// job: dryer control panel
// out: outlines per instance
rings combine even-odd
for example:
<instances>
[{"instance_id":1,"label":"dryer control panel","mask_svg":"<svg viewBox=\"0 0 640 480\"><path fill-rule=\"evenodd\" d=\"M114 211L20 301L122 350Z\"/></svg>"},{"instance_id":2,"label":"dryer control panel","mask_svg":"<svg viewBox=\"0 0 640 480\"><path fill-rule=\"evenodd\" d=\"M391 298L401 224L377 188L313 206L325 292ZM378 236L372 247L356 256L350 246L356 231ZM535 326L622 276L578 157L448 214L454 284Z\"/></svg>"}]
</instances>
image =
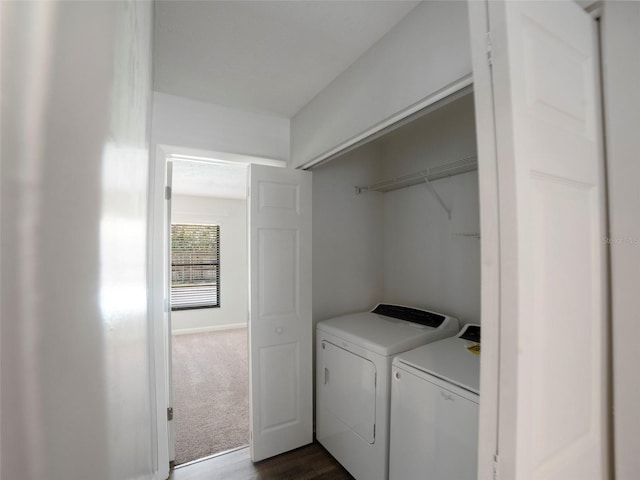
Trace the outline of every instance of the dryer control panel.
<instances>
[{"instance_id":1,"label":"dryer control panel","mask_svg":"<svg viewBox=\"0 0 640 480\"><path fill-rule=\"evenodd\" d=\"M372 313L420 324L435 328L439 327L442 324L446 317L436 313L404 306L385 304L378 304L372 311Z\"/></svg>"}]
</instances>

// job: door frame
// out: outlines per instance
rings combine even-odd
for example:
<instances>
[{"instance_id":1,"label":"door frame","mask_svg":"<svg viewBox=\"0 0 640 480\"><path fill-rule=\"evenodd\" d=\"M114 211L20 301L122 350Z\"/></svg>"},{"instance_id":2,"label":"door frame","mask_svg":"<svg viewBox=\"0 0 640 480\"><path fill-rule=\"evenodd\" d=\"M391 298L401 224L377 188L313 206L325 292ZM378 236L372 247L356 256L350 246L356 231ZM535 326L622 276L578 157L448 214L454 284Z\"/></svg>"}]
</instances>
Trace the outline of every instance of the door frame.
<instances>
[{"instance_id":1,"label":"door frame","mask_svg":"<svg viewBox=\"0 0 640 480\"><path fill-rule=\"evenodd\" d=\"M158 144L155 149L155 155L150 162L149 208L148 289L150 377L150 384L153 432L153 464L154 480L164 480L169 477L170 464L175 458L174 442L167 417L167 408L171 407L171 399L170 364L171 360L168 309L169 304L166 294L165 272L168 272L168 254L169 242L166 237L168 230L166 223L167 217L165 193L167 185L167 163L174 158L181 158L187 160L210 161L215 160L242 165L259 164L287 168L287 161L230 153L195 149L186 147Z\"/></svg>"},{"instance_id":2,"label":"door frame","mask_svg":"<svg viewBox=\"0 0 640 480\"><path fill-rule=\"evenodd\" d=\"M602 6L601 29L601 62L603 69L603 90L604 120L606 136L605 155L607 162L610 267L612 332L611 338L613 394L612 402L615 413L612 436L615 449L612 453L615 474L620 478L632 478L640 469L640 458L637 454L636 440L640 425L637 408L640 403L640 380L635 367L640 350L636 341L640 336L640 324L637 320L637 313L640 308L640 298L637 294L637 286L640 282L640 221L637 212L640 208L640 198L637 194L637 180L640 176L640 165L638 158L640 139L637 134L637 126L640 122L640 97L637 86L640 82L640 65L637 49L640 44L640 32L634 27L640 16L640 4L636 2L605 2Z\"/></svg>"}]
</instances>

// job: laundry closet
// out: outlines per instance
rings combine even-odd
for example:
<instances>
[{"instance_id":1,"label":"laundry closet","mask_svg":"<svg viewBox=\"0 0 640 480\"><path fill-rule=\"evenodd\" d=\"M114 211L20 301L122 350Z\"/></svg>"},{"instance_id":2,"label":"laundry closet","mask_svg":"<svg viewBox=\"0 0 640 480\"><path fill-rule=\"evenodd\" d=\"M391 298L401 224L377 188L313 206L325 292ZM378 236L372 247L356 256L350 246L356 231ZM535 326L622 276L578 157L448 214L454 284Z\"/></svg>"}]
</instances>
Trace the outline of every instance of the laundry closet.
<instances>
[{"instance_id":1,"label":"laundry closet","mask_svg":"<svg viewBox=\"0 0 640 480\"><path fill-rule=\"evenodd\" d=\"M461 327L468 323L480 324L480 242L478 184L473 94L468 90L431 106L383 134L331 160L313 168L313 310L314 324L321 320L359 311L369 310L379 302L391 303L429 309L458 318Z\"/></svg>"}]
</instances>

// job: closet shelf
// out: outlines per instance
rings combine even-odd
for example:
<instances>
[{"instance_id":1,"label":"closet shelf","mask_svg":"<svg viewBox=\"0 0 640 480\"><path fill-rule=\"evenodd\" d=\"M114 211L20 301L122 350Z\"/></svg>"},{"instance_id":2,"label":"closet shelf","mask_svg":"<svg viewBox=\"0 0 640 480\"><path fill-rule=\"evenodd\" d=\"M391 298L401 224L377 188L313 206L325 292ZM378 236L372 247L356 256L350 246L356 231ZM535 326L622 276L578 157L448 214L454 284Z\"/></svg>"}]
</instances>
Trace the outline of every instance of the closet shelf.
<instances>
[{"instance_id":1,"label":"closet shelf","mask_svg":"<svg viewBox=\"0 0 640 480\"><path fill-rule=\"evenodd\" d=\"M388 180L379 182L366 186L356 186L355 189L357 194L365 193L370 191L387 192L423 183L472 171L477 169L477 156L471 156L462 159L428 168L425 170L410 174L401 176Z\"/></svg>"}]
</instances>

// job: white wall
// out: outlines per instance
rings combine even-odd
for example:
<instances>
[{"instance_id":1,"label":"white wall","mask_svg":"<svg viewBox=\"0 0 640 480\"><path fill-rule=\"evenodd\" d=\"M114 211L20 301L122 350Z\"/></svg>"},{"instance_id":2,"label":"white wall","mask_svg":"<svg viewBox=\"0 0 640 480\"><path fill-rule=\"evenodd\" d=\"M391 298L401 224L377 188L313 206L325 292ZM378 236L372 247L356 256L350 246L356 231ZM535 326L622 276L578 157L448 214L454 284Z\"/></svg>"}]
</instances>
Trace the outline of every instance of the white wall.
<instances>
[{"instance_id":1,"label":"white wall","mask_svg":"<svg viewBox=\"0 0 640 480\"><path fill-rule=\"evenodd\" d=\"M229 199L180 195L174 195L172 202L172 223L220 224L220 293L221 307L215 308L173 311L171 316L172 326L172 333L194 333L198 331L205 331L232 325L247 325L248 301L247 297L248 285L246 212L246 200Z\"/></svg>"},{"instance_id":2,"label":"white wall","mask_svg":"<svg viewBox=\"0 0 640 480\"><path fill-rule=\"evenodd\" d=\"M451 83L471 73L470 45L466 1L427 1L418 6L292 118L292 165L296 167L305 164L335 147L372 128L396 114L407 109Z\"/></svg>"},{"instance_id":3,"label":"white wall","mask_svg":"<svg viewBox=\"0 0 640 480\"><path fill-rule=\"evenodd\" d=\"M453 212L451 220L422 184L386 193L374 192L356 195L354 187L422 170L427 167L475 155L476 151L473 98L466 96L377 140L322 166L314 168L313 271L313 314L315 322L334 316L367 309L383 301L429 308L458 317L462 323L480 322L480 241L474 238L454 236L455 233L479 233L479 215L477 171L435 181L433 185Z\"/></svg>"},{"instance_id":4,"label":"white wall","mask_svg":"<svg viewBox=\"0 0 640 480\"><path fill-rule=\"evenodd\" d=\"M289 160L289 151L290 123L289 119L270 115L247 112L236 109L157 92L154 92L152 129L152 148L159 144L219 152L261 157L278 160Z\"/></svg>"},{"instance_id":5,"label":"white wall","mask_svg":"<svg viewBox=\"0 0 640 480\"><path fill-rule=\"evenodd\" d=\"M314 322L343 314L370 309L381 298L383 285L383 258L382 197L375 195L356 195L354 186L368 184L378 178L375 171L381 151L373 146L364 146L347 154L335 161L313 169L313 316Z\"/></svg>"},{"instance_id":6,"label":"white wall","mask_svg":"<svg viewBox=\"0 0 640 480\"><path fill-rule=\"evenodd\" d=\"M639 355L640 322L638 322L640 273L640 191L637 186L640 175L640 138L637 133L640 122L640 58L637 51L640 46L640 2L604 2L602 22L605 114L610 219L611 283L612 334L613 384L614 437L615 447L614 463L617 479L635 478L640 470L640 459L637 446L637 436L640 429L640 417L636 411L640 402L640 380L637 369Z\"/></svg>"},{"instance_id":7,"label":"white wall","mask_svg":"<svg viewBox=\"0 0 640 480\"><path fill-rule=\"evenodd\" d=\"M152 4L148 2L1 2L2 88L1 319L2 478L31 480L150 479L153 473L152 435L146 285L148 147L151 72L150 63Z\"/></svg>"},{"instance_id":8,"label":"white wall","mask_svg":"<svg viewBox=\"0 0 640 480\"><path fill-rule=\"evenodd\" d=\"M479 197L477 171L432 181L433 186L451 212L451 220L435 198L423 184L384 193L384 280L383 299L388 302L425 307L457 317L463 323L480 323L480 239L458 235L466 233L479 233ZM432 166L476 155L476 144L473 97L469 95L390 134L383 142L384 153L381 170L384 179L417 172Z\"/></svg>"}]
</instances>

